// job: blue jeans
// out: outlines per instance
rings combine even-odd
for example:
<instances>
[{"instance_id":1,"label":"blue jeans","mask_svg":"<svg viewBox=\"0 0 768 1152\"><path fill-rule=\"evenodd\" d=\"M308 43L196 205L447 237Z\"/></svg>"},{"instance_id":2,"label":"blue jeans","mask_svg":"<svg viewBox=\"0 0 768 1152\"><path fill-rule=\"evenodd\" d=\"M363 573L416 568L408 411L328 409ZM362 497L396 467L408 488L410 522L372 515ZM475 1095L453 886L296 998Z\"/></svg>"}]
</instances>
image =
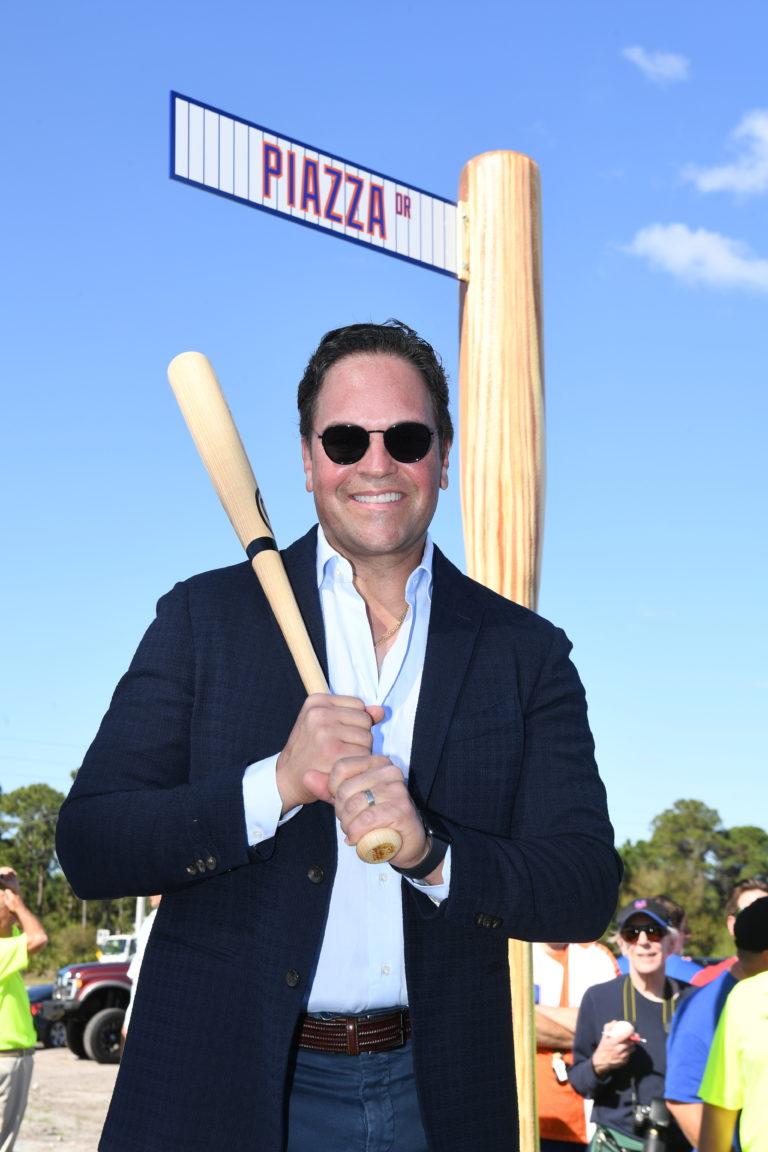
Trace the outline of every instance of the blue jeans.
<instances>
[{"instance_id":1,"label":"blue jeans","mask_svg":"<svg viewBox=\"0 0 768 1152\"><path fill-rule=\"evenodd\" d=\"M286 1152L429 1152L421 1120L413 1072L412 1049L409 1041L404 1047L381 1053L362 1053L356 1056L299 1049L290 1090Z\"/></svg>"}]
</instances>

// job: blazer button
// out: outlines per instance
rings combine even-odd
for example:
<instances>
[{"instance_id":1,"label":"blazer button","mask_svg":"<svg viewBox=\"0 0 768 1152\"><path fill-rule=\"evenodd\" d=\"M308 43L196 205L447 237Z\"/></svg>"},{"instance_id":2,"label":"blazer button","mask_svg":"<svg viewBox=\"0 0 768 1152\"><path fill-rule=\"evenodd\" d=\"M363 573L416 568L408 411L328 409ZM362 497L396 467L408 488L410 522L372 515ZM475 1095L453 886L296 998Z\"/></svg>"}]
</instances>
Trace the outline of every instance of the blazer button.
<instances>
[{"instance_id":1,"label":"blazer button","mask_svg":"<svg viewBox=\"0 0 768 1152\"><path fill-rule=\"evenodd\" d=\"M196 862L196 868L199 873L204 873L206 870L206 865L204 859L198 859Z\"/></svg>"},{"instance_id":2,"label":"blazer button","mask_svg":"<svg viewBox=\"0 0 768 1152\"><path fill-rule=\"evenodd\" d=\"M308 871L307 876L310 881L315 884L321 883L324 879L324 870L319 866L312 866Z\"/></svg>"},{"instance_id":3,"label":"blazer button","mask_svg":"<svg viewBox=\"0 0 768 1152\"><path fill-rule=\"evenodd\" d=\"M481 927L487 928L492 926L492 918L486 914L478 914L475 919L476 924Z\"/></svg>"},{"instance_id":4,"label":"blazer button","mask_svg":"<svg viewBox=\"0 0 768 1152\"><path fill-rule=\"evenodd\" d=\"M187 873L193 875L197 875L197 869L195 865L190 865L185 868Z\"/></svg>"},{"instance_id":5,"label":"blazer button","mask_svg":"<svg viewBox=\"0 0 768 1152\"><path fill-rule=\"evenodd\" d=\"M300 982L300 974L295 970L291 969L286 972L285 977L286 984L290 987L296 987Z\"/></svg>"},{"instance_id":6,"label":"blazer button","mask_svg":"<svg viewBox=\"0 0 768 1152\"><path fill-rule=\"evenodd\" d=\"M217 860L213 856L209 856L205 862L208 870L214 870L217 865Z\"/></svg>"}]
</instances>

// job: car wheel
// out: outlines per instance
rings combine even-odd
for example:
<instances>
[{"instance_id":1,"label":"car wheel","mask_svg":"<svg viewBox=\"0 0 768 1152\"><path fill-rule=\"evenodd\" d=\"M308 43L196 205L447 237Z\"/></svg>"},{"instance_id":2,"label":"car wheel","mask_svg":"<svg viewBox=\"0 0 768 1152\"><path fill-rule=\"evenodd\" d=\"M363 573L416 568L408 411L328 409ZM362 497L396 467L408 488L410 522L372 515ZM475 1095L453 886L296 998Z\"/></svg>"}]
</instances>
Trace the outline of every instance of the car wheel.
<instances>
[{"instance_id":1,"label":"car wheel","mask_svg":"<svg viewBox=\"0 0 768 1152\"><path fill-rule=\"evenodd\" d=\"M121 1029L125 1014L124 1010L119 1008L105 1008L94 1015L86 1025L83 1039L85 1051L90 1058L99 1063L119 1063L121 1051Z\"/></svg>"},{"instance_id":2,"label":"car wheel","mask_svg":"<svg viewBox=\"0 0 768 1152\"><path fill-rule=\"evenodd\" d=\"M66 1023L62 1020L51 1022L46 1034L44 1044L46 1048L62 1048L68 1046Z\"/></svg>"},{"instance_id":3,"label":"car wheel","mask_svg":"<svg viewBox=\"0 0 768 1152\"><path fill-rule=\"evenodd\" d=\"M86 1059L86 1053L83 1042L84 1025L79 1021L70 1021L65 1024L67 1047L80 1059Z\"/></svg>"}]
</instances>

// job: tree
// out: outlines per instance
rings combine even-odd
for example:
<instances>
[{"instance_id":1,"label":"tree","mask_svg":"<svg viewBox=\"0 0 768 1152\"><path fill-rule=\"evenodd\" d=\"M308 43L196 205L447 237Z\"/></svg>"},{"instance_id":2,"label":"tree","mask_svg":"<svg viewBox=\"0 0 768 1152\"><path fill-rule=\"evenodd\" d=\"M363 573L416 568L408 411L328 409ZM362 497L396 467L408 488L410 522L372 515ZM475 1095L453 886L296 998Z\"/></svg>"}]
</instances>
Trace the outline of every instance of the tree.
<instances>
[{"instance_id":1,"label":"tree","mask_svg":"<svg viewBox=\"0 0 768 1152\"><path fill-rule=\"evenodd\" d=\"M12 866L17 870L25 897L34 907L38 915L42 913L47 882L57 868L55 853L55 829L59 811L65 796L46 784L31 784L0 796L0 810L6 818L3 822L3 836Z\"/></svg>"},{"instance_id":2,"label":"tree","mask_svg":"<svg viewBox=\"0 0 768 1152\"><path fill-rule=\"evenodd\" d=\"M626 871L621 889L620 906L637 897L664 893L685 907L693 935L689 951L701 955L725 954L733 947L725 927L724 907L732 886L742 877L768 872L768 833L756 827L723 828L718 812L697 800L677 800L673 806L655 817L651 824L651 839L625 844L620 848Z\"/></svg>"}]
</instances>

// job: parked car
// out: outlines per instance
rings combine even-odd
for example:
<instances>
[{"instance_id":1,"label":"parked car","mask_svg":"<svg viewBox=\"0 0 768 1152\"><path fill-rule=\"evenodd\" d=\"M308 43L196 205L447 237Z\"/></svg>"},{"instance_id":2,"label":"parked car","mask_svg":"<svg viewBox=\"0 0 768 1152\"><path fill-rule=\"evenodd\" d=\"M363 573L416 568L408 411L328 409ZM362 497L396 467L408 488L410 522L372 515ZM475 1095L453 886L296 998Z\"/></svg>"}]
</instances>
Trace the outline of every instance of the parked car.
<instances>
[{"instance_id":1,"label":"parked car","mask_svg":"<svg viewBox=\"0 0 768 1152\"><path fill-rule=\"evenodd\" d=\"M128 962L110 963L88 961L84 963L69 965L59 971L49 999L41 1001L39 1011L46 1021L64 1024L67 1045L78 1058L89 1058L100 1063L118 1063L120 1058L120 1037L123 1020L130 997L131 982L127 974Z\"/></svg>"},{"instance_id":2,"label":"parked car","mask_svg":"<svg viewBox=\"0 0 768 1152\"><path fill-rule=\"evenodd\" d=\"M31 1011L38 1041L42 1043L45 1048L58 1048L67 1046L66 1029L63 1021L45 1019L40 1010L41 1003L51 997L53 984L43 984L28 987L27 991L29 998Z\"/></svg>"}]
</instances>

